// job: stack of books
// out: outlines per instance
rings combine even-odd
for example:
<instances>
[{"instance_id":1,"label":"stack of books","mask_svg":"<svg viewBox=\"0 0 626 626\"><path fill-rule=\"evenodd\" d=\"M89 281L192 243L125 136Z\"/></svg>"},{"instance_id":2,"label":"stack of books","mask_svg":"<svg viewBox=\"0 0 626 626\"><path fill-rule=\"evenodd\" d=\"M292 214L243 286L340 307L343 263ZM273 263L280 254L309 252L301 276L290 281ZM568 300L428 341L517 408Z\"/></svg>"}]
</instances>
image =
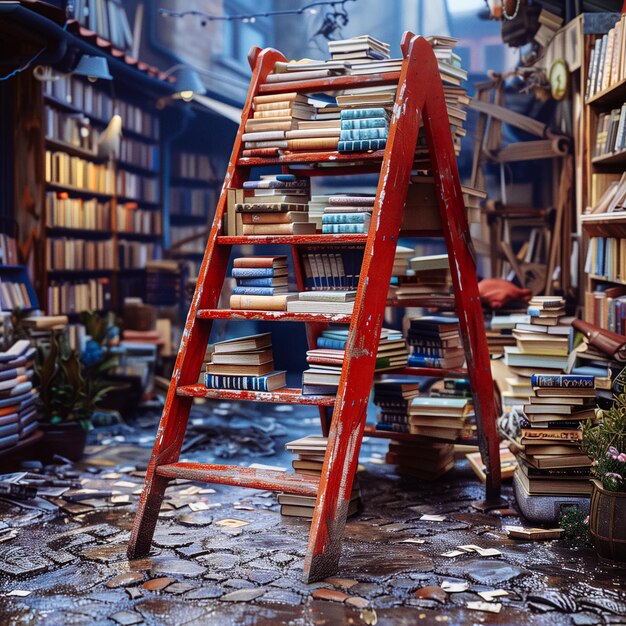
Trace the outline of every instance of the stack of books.
<instances>
[{"instance_id":1,"label":"stack of books","mask_svg":"<svg viewBox=\"0 0 626 626\"><path fill-rule=\"evenodd\" d=\"M277 256L256 256L242 257L234 259L231 275L236 281L237 285L233 290L230 300L230 308L240 310L254 310L285 311L290 300L297 298L297 294L287 294L288 274L287 258L284 254Z\"/></svg>"},{"instance_id":2,"label":"stack of books","mask_svg":"<svg viewBox=\"0 0 626 626\"><path fill-rule=\"evenodd\" d=\"M517 323L513 332L517 345L504 347L505 362L517 375L527 377L534 373L560 373L567 367L569 352L569 337L572 318L565 317L565 301L557 296L534 296L529 303L527 311L528 318L523 322Z\"/></svg>"},{"instance_id":3,"label":"stack of books","mask_svg":"<svg viewBox=\"0 0 626 626\"><path fill-rule=\"evenodd\" d=\"M310 186L309 180L305 178L298 179L293 175L287 174L261 176L261 180L244 182L243 186L244 194L244 202L235 204L235 208L237 212L242 214L242 235L287 235L314 234L316 230L315 224L308 222L308 206Z\"/></svg>"},{"instance_id":4,"label":"stack of books","mask_svg":"<svg viewBox=\"0 0 626 626\"><path fill-rule=\"evenodd\" d=\"M286 371L274 371L274 367L271 332L223 341L214 344L210 357L210 362L206 364L205 379L206 388L271 392L286 386Z\"/></svg>"},{"instance_id":5,"label":"stack of books","mask_svg":"<svg viewBox=\"0 0 626 626\"><path fill-rule=\"evenodd\" d=\"M405 276L398 279L398 286L395 292L395 297L400 300L414 298L420 296L434 296L446 298L450 296L451 282L447 254L442 255L412 256L408 259L408 270Z\"/></svg>"},{"instance_id":6,"label":"stack of books","mask_svg":"<svg viewBox=\"0 0 626 626\"><path fill-rule=\"evenodd\" d=\"M439 442L417 442L391 441L386 457L386 463L396 466L396 471L399 475L429 481L437 480L449 471L455 467L454 444Z\"/></svg>"},{"instance_id":7,"label":"stack of books","mask_svg":"<svg viewBox=\"0 0 626 626\"><path fill-rule=\"evenodd\" d=\"M470 381L466 379L445 377L441 380L434 382L430 389L430 397L436 397L472 398L472 391Z\"/></svg>"},{"instance_id":8,"label":"stack of books","mask_svg":"<svg viewBox=\"0 0 626 626\"><path fill-rule=\"evenodd\" d=\"M370 107L368 108L347 108L341 110L341 131L337 149L341 152L372 150L381 150L385 148L389 128L390 114L388 108L378 107Z\"/></svg>"},{"instance_id":9,"label":"stack of books","mask_svg":"<svg viewBox=\"0 0 626 626\"><path fill-rule=\"evenodd\" d=\"M377 60L382 60L389 59L390 46L386 43L376 39L368 35L361 35L350 39L331 41L328 42L328 47L333 61L351 61L357 59L362 60L366 59Z\"/></svg>"},{"instance_id":10,"label":"stack of books","mask_svg":"<svg viewBox=\"0 0 626 626\"><path fill-rule=\"evenodd\" d=\"M486 334L489 347L489 351L492 356L499 355L504 355L504 346L516 346L516 341L513 332L517 323L530 324L530 318L524 309L524 313L494 313L490 316L486 314Z\"/></svg>"},{"instance_id":11,"label":"stack of books","mask_svg":"<svg viewBox=\"0 0 626 626\"><path fill-rule=\"evenodd\" d=\"M475 415L472 402L469 398L429 397L417 397L412 399L409 408L409 433L417 435L447 441L455 441L461 437L471 436L474 428L470 423L470 419Z\"/></svg>"},{"instance_id":12,"label":"stack of books","mask_svg":"<svg viewBox=\"0 0 626 626\"><path fill-rule=\"evenodd\" d=\"M27 340L18 340L7 350L0 353L0 449L5 449L15 445L22 439L26 438L36 430L38 425L36 403L39 395L38 391L33 385L35 350Z\"/></svg>"},{"instance_id":13,"label":"stack of books","mask_svg":"<svg viewBox=\"0 0 626 626\"><path fill-rule=\"evenodd\" d=\"M421 388L414 377L386 377L374 384L374 392L373 401L375 405L379 407L380 411L376 418L376 429L381 431L394 432L409 432L409 406L412 399L419 396Z\"/></svg>"},{"instance_id":14,"label":"stack of books","mask_svg":"<svg viewBox=\"0 0 626 626\"><path fill-rule=\"evenodd\" d=\"M293 455L292 467L297 473L314 476L321 476L327 442L327 438L319 436L310 435L303 438L289 442L285 446L286 450L290 451ZM280 507L280 513L284 516L302 517L312 519L314 510L316 497L282 493L277 496ZM355 477L352 489L348 512L348 516L356 513L360 505L360 491L358 483L358 477Z\"/></svg>"},{"instance_id":15,"label":"stack of books","mask_svg":"<svg viewBox=\"0 0 626 626\"><path fill-rule=\"evenodd\" d=\"M352 291L357 289L359 281L364 249L362 245L322 246L301 246L301 253L302 267L304 271L304 282L307 290L329 290Z\"/></svg>"},{"instance_id":16,"label":"stack of books","mask_svg":"<svg viewBox=\"0 0 626 626\"><path fill-rule=\"evenodd\" d=\"M410 324L407 334L407 342L412 351L407 364L411 367L452 368L462 367L465 360L465 354L460 339L458 319L454 317L440 316L424 316L419 318L410 320Z\"/></svg>"},{"instance_id":17,"label":"stack of books","mask_svg":"<svg viewBox=\"0 0 626 626\"><path fill-rule=\"evenodd\" d=\"M524 405L525 419L521 433L522 452L518 454L519 466L515 476L529 495L589 495L592 490L588 472L592 461L579 449L582 439L581 422L594 418L596 390L594 376L568 375L550 375L537 374L531 377L533 393L529 404Z\"/></svg>"},{"instance_id":18,"label":"stack of books","mask_svg":"<svg viewBox=\"0 0 626 626\"><path fill-rule=\"evenodd\" d=\"M299 127L299 122L313 119L314 113L314 107L309 103L308 96L294 92L281 94L259 95L253 98L253 117L247 121L243 138L244 144L243 157L274 156L281 150L297 150L336 149L338 137L308 137L294 136L291 131L297 131ZM281 78L288 76L281 73L268 76L268 82L283 82L273 79L274 76Z\"/></svg>"},{"instance_id":19,"label":"stack of books","mask_svg":"<svg viewBox=\"0 0 626 626\"><path fill-rule=\"evenodd\" d=\"M162 259L160 260L150 260L145 264L146 272L146 303L158 306L175 306L179 304L182 296L181 275L181 267L178 261L170 259Z\"/></svg>"},{"instance_id":20,"label":"stack of books","mask_svg":"<svg viewBox=\"0 0 626 626\"><path fill-rule=\"evenodd\" d=\"M322 233L367 233L370 225L375 196L367 196L333 195L328 198L328 206L324 207L322 218Z\"/></svg>"},{"instance_id":21,"label":"stack of books","mask_svg":"<svg viewBox=\"0 0 626 626\"><path fill-rule=\"evenodd\" d=\"M287 306L286 310L290 312L315 313L348 314L352 313L356 296L356 291L322 290L312 291L301 292L295 297L287 302Z\"/></svg>"},{"instance_id":22,"label":"stack of books","mask_svg":"<svg viewBox=\"0 0 626 626\"><path fill-rule=\"evenodd\" d=\"M410 248L405 246L397 245L395 251L393 268L392 269L392 277L405 277L414 273L409 271L409 260L414 256L415 252L414 248Z\"/></svg>"},{"instance_id":23,"label":"stack of books","mask_svg":"<svg viewBox=\"0 0 626 626\"><path fill-rule=\"evenodd\" d=\"M330 196L326 195L312 195L308 205L309 221L316 225L316 230L321 231L322 229L322 222L324 209L328 204Z\"/></svg>"},{"instance_id":24,"label":"stack of books","mask_svg":"<svg viewBox=\"0 0 626 626\"><path fill-rule=\"evenodd\" d=\"M317 340L316 348L307 351L307 362L311 367L303 372L303 395L333 395L337 393L342 367L345 360L345 349L348 337L348 330L338 330L333 329L323 331ZM400 332L383 328L381 334L377 353L376 366L377 371L400 368L406 366L408 355L404 338Z\"/></svg>"}]
</instances>

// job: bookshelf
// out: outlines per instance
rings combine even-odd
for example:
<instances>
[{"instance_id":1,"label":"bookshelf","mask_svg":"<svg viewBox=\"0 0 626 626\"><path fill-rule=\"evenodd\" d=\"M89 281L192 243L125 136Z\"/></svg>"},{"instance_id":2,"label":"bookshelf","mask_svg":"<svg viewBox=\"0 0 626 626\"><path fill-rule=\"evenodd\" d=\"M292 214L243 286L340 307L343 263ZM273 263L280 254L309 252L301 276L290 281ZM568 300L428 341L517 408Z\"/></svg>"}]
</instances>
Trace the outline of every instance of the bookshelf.
<instances>
[{"instance_id":1,"label":"bookshelf","mask_svg":"<svg viewBox=\"0 0 626 626\"><path fill-rule=\"evenodd\" d=\"M622 300L626 292L626 213L622 205L621 179L626 169L626 65L623 60L626 49L626 16L617 19L607 33L594 35L588 42L589 56L587 79L584 86L585 156L586 160L585 175L585 202L587 209L580 219L586 253L585 257L584 314L586 320L612 330L622 329Z\"/></svg>"},{"instance_id":2,"label":"bookshelf","mask_svg":"<svg viewBox=\"0 0 626 626\"><path fill-rule=\"evenodd\" d=\"M126 295L143 295L145 288L145 265L148 260L160 258L162 237L160 123L158 117L127 98L112 100L106 86L94 85L79 77L67 76L53 82L43 82L44 179L43 225L39 242L39 265L43 271L37 273L39 294L43 306L49 314L74 314L86 309L102 311L120 308ZM109 160L98 155L98 142L114 112L122 116L122 133L118 160Z\"/></svg>"},{"instance_id":3,"label":"bookshelf","mask_svg":"<svg viewBox=\"0 0 626 626\"><path fill-rule=\"evenodd\" d=\"M38 307L38 300L28 273L28 268L19 262L19 257L16 233L16 224L11 220L0 218L0 311L9 312L18 306L27 312Z\"/></svg>"}]
</instances>

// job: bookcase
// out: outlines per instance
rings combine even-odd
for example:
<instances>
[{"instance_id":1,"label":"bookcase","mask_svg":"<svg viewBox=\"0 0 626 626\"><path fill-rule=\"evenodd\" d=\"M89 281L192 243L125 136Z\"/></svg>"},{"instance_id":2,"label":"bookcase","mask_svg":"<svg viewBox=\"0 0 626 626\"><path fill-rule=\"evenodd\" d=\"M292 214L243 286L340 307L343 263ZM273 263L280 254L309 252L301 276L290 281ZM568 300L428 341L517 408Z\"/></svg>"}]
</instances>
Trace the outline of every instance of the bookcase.
<instances>
[{"instance_id":1,"label":"bookcase","mask_svg":"<svg viewBox=\"0 0 626 626\"><path fill-rule=\"evenodd\" d=\"M24 310L29 311L38 307L38 300L28 273L27 267L19 262L19 257L16 236L16 223L6 218L0 218L0 311L9 312L18 307Z\"/></svg>"},{"instance_id":2,"label":"bookcase","mask_svg":"<svg viewBox=\"0 0 626 626\"><path fill-rule=\"evenodd\" d=\"M598 35L586 45L590 47L587 79L584 89L585 98L584 119L586 128L585 139L586 166L585 170L586 206L581 222L586 252L585 261L586 283L584 297L585 320L621 333L626 333L626 226L626 189L624 185L624 173L626 169L626 30L626 17L622 16L606 34Z\"/></svg>"},{"instance_id":3,"label":"bookcase","mask_svg":"<svg viewBox=\"0 0 626 626\"><path fill-rule=\"evenodd\" d=\"M129 100L113 100L104 87L93 85L79 77L65 76L55 82L43 82L44 178L43 226L40 233L37 285L43 307L51 314L74 314L86 309L102 311L120 307L126 295L142 296L145 289L145 265L148 260L160 257L162 233L160 163L160 125L157 117ZM115 112L122 116L122 124L119 157L116 161L98 155L98 142Z\"/></svg>"}]
</instances>

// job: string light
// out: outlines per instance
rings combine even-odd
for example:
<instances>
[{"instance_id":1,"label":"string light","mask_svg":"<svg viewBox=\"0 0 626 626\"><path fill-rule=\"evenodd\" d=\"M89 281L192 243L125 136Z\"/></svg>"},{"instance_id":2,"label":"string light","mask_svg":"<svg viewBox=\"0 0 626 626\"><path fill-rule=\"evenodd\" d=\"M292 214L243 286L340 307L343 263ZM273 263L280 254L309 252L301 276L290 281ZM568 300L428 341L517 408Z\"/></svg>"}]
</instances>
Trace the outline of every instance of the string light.
<instances>
[{"instance_id":1,"label":"string light","mask_svg":"<svg viewBox=\"0 0 626 626\"><path fill-rule=\"evenodd\" d=\"M180 18L190 16L200 18L202 26L206 26L207 22L212 21L240 21L244 23L255 23L257 18L293 15L303 15L305 12L315 16L318 12L317 7L324 6L331 8L334 14L345 16L347 24L347 12L345 8L346 3L351 2L355 2L358 0L319 0L307 4L297 9L279 10L251 14L223 15L213 15L203 11L195 10L176 11L163 8L159 8L159 13L164 17L173 17Z\"/></svg>"}]
</instances>

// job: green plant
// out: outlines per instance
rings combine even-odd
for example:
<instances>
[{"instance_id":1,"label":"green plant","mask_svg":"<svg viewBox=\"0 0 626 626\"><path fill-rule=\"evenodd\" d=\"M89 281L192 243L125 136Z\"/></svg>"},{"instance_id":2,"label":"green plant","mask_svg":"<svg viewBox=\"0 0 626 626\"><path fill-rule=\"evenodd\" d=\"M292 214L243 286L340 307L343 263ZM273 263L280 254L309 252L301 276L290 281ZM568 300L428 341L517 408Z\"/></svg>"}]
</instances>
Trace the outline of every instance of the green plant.
<instances>
[{"instance_id":1,"label":"green plant","mask_svg":"<svg viewBox=\"0 0 626 626\"><path fill-rule=\"evenodd\" d=\"M576 507L569 507L561 513L559 520L559 526L563 529L564 538L584 545L589 544L590 540L589 533L588 522L583 512Z\"/></svg>"},{"instance_id":2,"label":"green plant","mask_svg":"<svg viewBox=\"0 0 626 626\"><path fill-rule=\"evenodd\" d=\"M597 422L590 420L583 427L583 450L593 461L592 471L594 475L602 484L605 489L611 491L626 491L626 394L615 395L612 406L607 410L597 409Z\"/></svg>"}]
</instances>

